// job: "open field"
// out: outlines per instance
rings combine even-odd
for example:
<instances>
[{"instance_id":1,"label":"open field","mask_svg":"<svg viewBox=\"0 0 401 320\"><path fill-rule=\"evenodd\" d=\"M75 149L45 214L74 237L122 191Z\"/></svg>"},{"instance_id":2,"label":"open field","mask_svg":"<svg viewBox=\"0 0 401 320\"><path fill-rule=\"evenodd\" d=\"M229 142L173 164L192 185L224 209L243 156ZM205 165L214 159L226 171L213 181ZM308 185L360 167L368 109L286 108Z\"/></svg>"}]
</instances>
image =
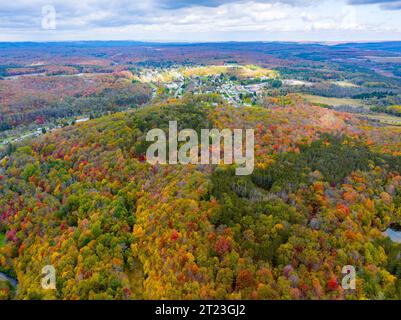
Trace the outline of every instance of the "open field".
<instances>
[{"instance_id":1,"label":"open field","mask_svg":"<svg viewBox=\"0 0 401 320\"><path fill-rule=\"evenodd\" d=\"M347 81L333 81L335 82L331 82L335 85L346 88L355 88L359 87L359 86Z\"/></svg>"},{"instance_id":2,"label":"open field","mask_svg":"<svg viewBox=\"0 0 401 320\"><path fill-rule=\"evenodd\" d=\"M363 107L364 105L362 101L358 99L342 98L335 98L319 96L312 95L306 94L302 94L301 96L312 103L328 105L329 106L333 106L333 107L346 105L358 107Z\"/></svg>"},{"instance_id":3,"label":"open field","mask_svg":"<svg viewBox=\"0 0 401 320\"><path fill-rule=\"evenodd\" d=\"M377 121L384 124L392 125L397 126L401 126L401 117L394 116L387 114L381 113L379 114L365 114L361 115L361 117L366 118Z\"/></svg>"},{"instance_id":4,"label":"open field","mask_svg":"<svg viewBox=\"0 0 401 320\"><path fill-rule=\"evenodd\" d=\"M186 77L193 77L200 76L198 77L214 76L227 73L235 75L241 78L260 78L265 77L270 78L274 78L278 76L278 72L260 67L255 65L237 66L212 66L204 66L192 68L184 69L182 74Z\"/></svg>"}]
</instances>

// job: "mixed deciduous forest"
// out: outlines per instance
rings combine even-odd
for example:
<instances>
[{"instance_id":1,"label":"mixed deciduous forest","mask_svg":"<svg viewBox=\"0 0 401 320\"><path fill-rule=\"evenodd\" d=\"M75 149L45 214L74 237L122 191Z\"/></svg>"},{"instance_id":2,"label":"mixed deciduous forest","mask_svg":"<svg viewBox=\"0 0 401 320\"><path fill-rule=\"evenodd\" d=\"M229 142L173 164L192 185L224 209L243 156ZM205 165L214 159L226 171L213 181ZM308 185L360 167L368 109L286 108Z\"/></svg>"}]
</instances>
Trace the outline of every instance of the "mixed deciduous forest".
<instances>
[{"instance_id":1,"label":"mixed deciduous forest","mask_svg":"<svg viewBox=\"0 0 401 320\"><path fill-rule=\"evenodd\" d=\"M53 45L52 54L45 54L40 44L1 44L0 67L1 126L5 141L0 164L0 277L0 299L401 299L401 244L388 237L387 229L398 230L401 224L401 128L397 123L401 78L396 74L400 65L383 63L376 59L361 57L401 55L401 44L388 43L374 48L368 44L335 46L288 44L265 44L142 45L138 43L93 43L85 44ZM235 176L235 165L151 165L146 162L146 132L157 127L167 131L169 121L177 121L180 129L255 129L255 170L250 176ZM57 271L57 290L45 290L41 287L42 267L52 264ZM356 268L356 290L346 290L341 286L342 268L348 264ZM351 100L348 106L312 102L308 97L314 96ZM48 129L33 138L9 140L31 127ZM79 116L88 116L88 121L56 126L57 121L79 120ZM358 64L347 59L350 50L361 58ZM390 124L380 119L391 114L396 120ZM48 62L35 66L39 58ZM5 276L19 282L14 286ZM34 72L42 75L24 75Z\"/></svg>"}]
</instances>

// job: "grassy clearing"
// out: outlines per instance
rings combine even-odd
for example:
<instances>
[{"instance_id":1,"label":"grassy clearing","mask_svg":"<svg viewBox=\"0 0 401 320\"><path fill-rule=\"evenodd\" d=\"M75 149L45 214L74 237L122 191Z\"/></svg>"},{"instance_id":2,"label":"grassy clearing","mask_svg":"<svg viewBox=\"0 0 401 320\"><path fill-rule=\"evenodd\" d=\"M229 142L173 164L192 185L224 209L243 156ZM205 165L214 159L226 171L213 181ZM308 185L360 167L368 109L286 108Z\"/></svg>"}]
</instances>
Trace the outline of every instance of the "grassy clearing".
<instances>
[{"instance_id":1,"label":"grassy clearing","mask_svg":"<svg viewBox=\"0 0 401 320\"><path fill-rule=\"evenodd\" d=\"M305 99L311 102L311 103L322 104L335 107L340 106L346 105L348 106L363 107L364 105L362 101L357 99L337 98L331 98L313 95L305 94L300 95Z\"/></svg>"},{"instance_id":2,"label":"grassy clearing","mask_svg":"<svg viewBox=\"0 0 401 320\"><path fill-rule=\"evenodd\" d=\"M344 81L335 81L333 82L331 83L333 84L341 87L345 87L352 88L359 87L359 86L354 84L350 82Z\"/></svg>"},{"instance_id":3,"label":"grassy clearing","mask_svg":"<svg viewBox=\"0 0 401 320\"><path fill-rule=\"evenodd\" d=\"M230 67L224 66L207 66L203 67L198 67L185 69L182 74L186 77L192 77L197 76L202 77L209 76L218 75L222 73L224 74L228 72L229 68Z\"/></svg>"},{"instance_id":4,"label":"grassy clearing","mask_svg":"<svg viewBox=\"0 0 401 320\"><path fill-rule=\"evenodd\" d=\"M397 56L396 57L392 56L388 57L376 56L366 56L364 57L375 62L384 63L401 63L401 57Z\"/></svg>"},{"instance_id":5,"label":"grassy clearing","mask_svg":"<svg viewBox=\"0 0 401 320\"><path fill-rule=\"evenodd\" d=\"M278 72L268 69L263 68L255 65L237 66L212 66L199 67L191 68L183 70L184 77L189 77L200 76L200 77L217 75L224 74L235 74L241 78L260 78L264 77L273 78L278 77Z\"/></svg>"},{"instance_id":6,"label":"grassy clearing","mask_svg":"<svg viewBox=\"0 0 401 320\"><path fill-rule=\"evenodd\" d=\"M373 120L378 121L381 123L391 125L397 126L401 126L401 117L394 116L382 113L378 114L366 114L360 115L361 117L366 118Z\"/></svg>"},{"instance_id":7,"label":"grassy clearing","mask_svg":"<svg viewBox=\"0 0 401 320\"><path fill-rule=\"evenodd\" d=\"M240 73L243 77L252 78L259 78L264 77L275 78L279 77L279 73L276 71L264 68L254 65L248 65L240 68Z\"/></svg>"}]
</instances>

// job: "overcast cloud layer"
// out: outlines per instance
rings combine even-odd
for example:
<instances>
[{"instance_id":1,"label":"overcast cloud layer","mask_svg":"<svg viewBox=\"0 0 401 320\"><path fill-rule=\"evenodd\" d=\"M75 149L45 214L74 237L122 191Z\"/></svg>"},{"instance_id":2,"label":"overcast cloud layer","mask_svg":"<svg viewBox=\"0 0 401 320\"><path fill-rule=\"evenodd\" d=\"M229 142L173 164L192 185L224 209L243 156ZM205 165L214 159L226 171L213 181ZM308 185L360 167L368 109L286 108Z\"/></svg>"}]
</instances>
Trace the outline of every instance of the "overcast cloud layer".
<instances>
[{"instance_id":1,"label":"overcast cloud layer","mask_svg":"<svg viewBox=\"0 0 401 320\"><path fill-rule=\"evenodd\" d=\"M232 0L140 0L71 0L67 1L57 0L1 0L0 9L0 41L42 41L65 40L133 40L156 41L251 41L255 40L272 41L348 41L401 40L401 0ZM54 7L56 12L56 30L43 29L44 14L48 13L49 6Z\"/></svg>"}]
</instances>

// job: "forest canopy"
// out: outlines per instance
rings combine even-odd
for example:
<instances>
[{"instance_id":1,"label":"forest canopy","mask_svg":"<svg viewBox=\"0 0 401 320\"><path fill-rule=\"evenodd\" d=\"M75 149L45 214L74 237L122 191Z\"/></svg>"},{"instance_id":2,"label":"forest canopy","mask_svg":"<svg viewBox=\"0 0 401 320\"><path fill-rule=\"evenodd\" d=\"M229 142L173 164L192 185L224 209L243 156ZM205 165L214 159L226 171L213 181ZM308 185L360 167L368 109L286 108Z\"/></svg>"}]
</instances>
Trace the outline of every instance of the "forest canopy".
<instances>
[{"instance_id":1,"label":"forest canopy","mask_svg":"<svg viewBox=\"0 0 401 320\"><path fill-rule=\"evenodd\" d=\"M271 108L257 107L234 108L214 96L187 96L182 99L172 99L143 109L106 116L44 135L25 147L19 147L0 162L0 234L4 235L5 241L0 248L0 271L19 278L17 298L39 299L352 299L400 298L401 270L398 257L401 252L401 247L382 234L390 225L401 222L401 171L399 128L394 128L391 135L381 127L371 127L367 122L345 114L307 104L294 96L289 104ZM149 165L144 156L146 131L156 127L167 130L169 120L176 120L182 128L255 128L256 170L250 177L237 177L233 165ZM58 271L56 291L47 291L40 288L41 268L49 263ZM354 265L357 271L357 289L350 292L340 287L343 265ZM2 290L3 298L11 298L11 290Z\"/></svg>"}]
</instances>

